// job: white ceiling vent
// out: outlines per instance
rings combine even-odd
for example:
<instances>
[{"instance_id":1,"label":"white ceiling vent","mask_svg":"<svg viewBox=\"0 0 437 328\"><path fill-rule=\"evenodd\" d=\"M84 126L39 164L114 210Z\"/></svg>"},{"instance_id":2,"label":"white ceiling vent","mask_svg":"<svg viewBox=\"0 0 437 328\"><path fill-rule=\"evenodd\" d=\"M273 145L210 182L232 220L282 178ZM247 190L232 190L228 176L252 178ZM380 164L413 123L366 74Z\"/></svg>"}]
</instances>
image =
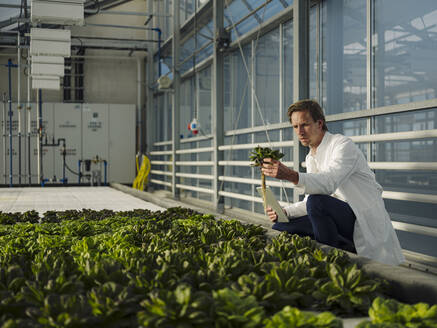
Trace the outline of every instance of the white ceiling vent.
<instances>
[{"instance_id":1,"label":"white ceiling vent","mask_svg":"<svg viewBox=\"0 0 437 328\"><path fill-rule=\"evenodd\" d=\"M71 30L53 29L32 28L31 33L30 50L31 56L54 56L71 57Z\"/></svg>"},{"instance_id":2,"label":"white ceiling vent","mask_svg":"<svg viewBox=\"0 0 437 328\"><path fill-rule=\"evenodd\" d=\"M47 23L63 25L84 25L84 0L62 0L58 1L48 0L31 0L31 23Z\"/></svg>"}]
</instances>

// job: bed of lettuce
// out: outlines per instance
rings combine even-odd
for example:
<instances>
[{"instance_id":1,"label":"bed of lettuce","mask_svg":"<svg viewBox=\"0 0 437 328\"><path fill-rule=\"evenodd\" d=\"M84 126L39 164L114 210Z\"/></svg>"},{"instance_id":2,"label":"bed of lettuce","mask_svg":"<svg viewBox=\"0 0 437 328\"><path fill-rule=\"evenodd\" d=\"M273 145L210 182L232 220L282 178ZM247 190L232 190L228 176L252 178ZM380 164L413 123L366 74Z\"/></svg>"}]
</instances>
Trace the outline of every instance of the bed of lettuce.
<instances>
[{"instance_id":1,"label":"bed of lettuce","mask_svg":"<svg viewBox=\"0 0 437 328\"><path fill-rule=\"evenodd\" d=\"M406 305L384 297L386 283L369 277L347 258L344 252L335 249L326 254L309 239L283 233L272 240L267 239L264 229L258 226L243 224L235 220L216 220L212 215L203 215L188 209L171 208L163 212L140 210L124 212L81 210L83 211L46 212L41 219L36 212L16 213L0 213L0 327L284 327L342 327L341 317L370 315L370 320L361 323L360 328L381 327L437 327L437 306L430 307L426 304Z\"/></svg>"}]
</instances>

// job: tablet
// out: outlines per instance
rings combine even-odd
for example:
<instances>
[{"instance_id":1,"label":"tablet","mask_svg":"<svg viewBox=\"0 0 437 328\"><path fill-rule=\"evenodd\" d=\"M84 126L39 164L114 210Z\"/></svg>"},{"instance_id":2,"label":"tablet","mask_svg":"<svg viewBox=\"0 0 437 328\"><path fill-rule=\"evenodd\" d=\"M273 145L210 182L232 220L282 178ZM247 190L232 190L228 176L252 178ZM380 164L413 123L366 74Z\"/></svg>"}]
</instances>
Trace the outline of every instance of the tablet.
<instances>
[{"instance_id":1,"label":"tablet","mask_svg":"<svg viewBox=\"0 0 437 328\"><path fill-rule=\"evenodd\" d=\"M267 187L266 190L266 202L267 206L271 207L278 215L278 218L277 222L289 222L288 218L287 217L283 211L282 208L276 199L273 193L269 187ZM261 186L256 188L261 197L263 197L262 188Z\"/></svg>"}]
</instances>

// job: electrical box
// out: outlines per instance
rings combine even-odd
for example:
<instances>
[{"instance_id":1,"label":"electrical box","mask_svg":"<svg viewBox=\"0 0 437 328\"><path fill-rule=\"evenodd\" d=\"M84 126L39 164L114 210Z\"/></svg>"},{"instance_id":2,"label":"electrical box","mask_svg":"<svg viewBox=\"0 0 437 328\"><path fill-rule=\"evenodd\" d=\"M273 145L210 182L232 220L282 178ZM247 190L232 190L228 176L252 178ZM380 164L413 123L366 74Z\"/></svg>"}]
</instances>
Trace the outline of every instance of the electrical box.
<instances>
[{"instance_id":1,"label":"electrical box","mask_svg":"<svg viewBox=\"0 0 437 328\"><path fill-rule=\"evenodd\" d=\"M63 25L84 25L84 0L62 0L58 1L48 0L31 0L31 19L32 23L47 23Z\"/></svg>"}]
</instances>

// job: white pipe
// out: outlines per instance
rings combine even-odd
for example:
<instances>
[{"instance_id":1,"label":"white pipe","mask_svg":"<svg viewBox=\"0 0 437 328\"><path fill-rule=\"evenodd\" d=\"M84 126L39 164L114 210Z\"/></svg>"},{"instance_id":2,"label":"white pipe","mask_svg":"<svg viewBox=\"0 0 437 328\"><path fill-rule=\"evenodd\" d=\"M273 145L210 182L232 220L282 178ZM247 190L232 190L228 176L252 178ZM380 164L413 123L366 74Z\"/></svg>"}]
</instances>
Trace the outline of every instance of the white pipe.
<instances>
[{"instance_id":1,"label":"white pipe","mask_svg":"<svg viewBox=\"0 0 437 328\"><path fill-rule=\"evenodd\" d=\"M371 169L382 170L437 170L437 163L435 162L368 162L369 166Z\"/></svg>"},{"instance_id":2,"label":"white pipe","mask_svg":"<svg viewBox=\"0 0 437 328\"><path fill-rule=\"evenodd\" d=\"M142 144L141 131L142 121L141 117L142 105L142 86L143 82L142 77L142 59L141 57L137 57L137 110L136 129L137 151L138 152L142 150Z\"/></svg>"},{"instance_id":3,"label":"white pipe","mask_svg":"<svg viewBox=\"0 0 437 328\"><path fill-rule=\"evenodd\" d=\"M211 175L199 174L181 173L176 173L176 176L179 177L189 178L198 179L213 180L213 176Z\"/></svg>"},{"instance_id":4,"label":"white pipe","mask_svg":"<svg viewBox=\"0 0 437 328\"><path fill-rule=\"evenodd\" d=\"M248 195L233 193L231 192L219 191L219 195L232 198L244 200L257 202L259 203L263 203L263 202L262 198Z\"/></svg>"},{"instance_id":5,"label":"white pipe","mask_svg":"<svg viewBox=\"0 0 437 328\"><path fill-rule=\"evenodd\" d=\"M101 55L71 55L71 58L76 58L95 59L105 59L124 60L136 60L136 57L128 56L119 56ZM0 57L8 57L8 58L17 56L16 53L0 53ZM2 46L3 49L6 46ZM17 46L13 46L14 49Z\"/></svg>"},{"instance_id":6,"label":"white pipe","mask_svg":"<svg viewBox=\"0 0 437 328\"><path fill-rule=\"evenodd\" d=\"M153 143L154 146L160 146L171 145L172 143L171 139L170 141L162 141Z\"/></svg>"},{"instance_id":7,"label":"white pipe","mask_svg":"<svg viewBox=\"0 0 437 328\"><path fill-rule=\"evenodd\" d=\"M40 110L40 108L39 89L36 89L37 99L36 121L37 125L37 137L38 135L37 142L37 158L38 156L37 164L38 184L42 183L41 182L41 159L40 138L40 132L41 134L40 128L41 128L39 124L40 120L39 114Z\"/></svg>"},{"instance_id":8,"label":"white pipe","mask_svg":"<svg viewBox=\"0 0 437 328\"><path fill-rule=\"evenodd\" d=\"M180 184L176 184L176 187L180 189L201 192L209 194L212 194L214 190L208 189L197 187Z\"/></svg>"},{"instance_id":9,"label":"white pipe","mask_svg":"<svg viewBox=\"0 0 437 328\"><path fill-rule=\"evenodd\" d=\"M17 81L18 85L17 90L17 100L18 122L18 166L19 164L18 173L18 177L19 185L21 186L22 181L21 180L22 174L21 170L22 166L21 159L22 159L21 136L21 112L22 108L21 101L21 49L21 43L20 34L18 34L17 37L17 41L18 45L17 50L17 65L18 63L17 70Z\"/></svg>"},{"instance_id":10,"label":"white pipe","mask_svg":"<svg viewBox=\"0 0 437 328\"><path fill-rule=\"evenodd\" d=\"M157 170L151 170L150 172L151 174L160 175L170 176L173 174L170 172L163 171Z\"/></svg>"},{"instance_id":11,"label":"white pipe","mask_svg":"<svg viewBox=\"0 0 437 328\"><path fill-rule=\"evenodd\" d=\"M396 141L403 140L420 139L433 138L437 137L437 129L432 129L430 130L425 130L411 131L401 132L385 133L369 135L353 136L349 137L356 143L374 142L389 141Z\"/></svg>"},{"instance_id":12,"label":"white pipe","mask_svg":"<svg viewBox=\"0 0 437 328\"><path fill-rule=\"evenodd\" d=\"M395 229L423 235L431 236L432 237L437 237L437 228L436 228L414 224L407 223L403 222L395 221L391 220L392 224Z\"/></svg>"},{"instance_id":13,"label":"white pipe","mask_svg":"<svg viewBox=\"0 0 437 328\"><path fill-rule=\"evenodd\" d=\"M277 142L267 142L248 144L243 144L227 145L219 146L219 150L233 150L248 149L252 149L259 146L262 147L291 147L295 144L294 143L293 141L281 141Z\"/></svg>"},{"instance_id":14,"label":"white pipe","mask_svg":"<svg viewBox=\"0 0 437 328\"><path fill-rule=\"evenodd\" d=\"M437 195L427 194L409 193L403 192L387 191L383 191L382 196L383 198L388 199L400 200L418 202L437 204Z\"/></svg>"},{"instance_id":15,"label":"white pipe","mask_svg":"<svg viewBox=\"0 0 437 328\"><path fill-rule=\"evenodd\" d=\"M160 155L158 156L165 155L171 155L172 153L172 151L153 151L148 153L153 156L155 155L156 156Z\"/></svg>"},{"instance_id":16,"label":"white pipe","mask_svg":"<svg viewBox=\"0 0 437 328\"><path fill-rule=\"evenodd\" d=\"M152 160L151 165L172 165L173 162L171 161L153 161Z\"/></svg>"},{"instance_id":17,"label":"white pipe","mask_svg":"<svg viewBox=\"0 0 437 328\"><path fill-rule=\"evenodd\" d=\"M250 161L219 161L219 165L222 166L251 166L252 162ZM288 167L293 167L295 163L291 162L283 162L281 163Z\"/></svg>"},{"instance_id":18,"label":"white pipe","mask_svg":"<svg viewBox=\"0 0 437 328\"><path fill-rule=\"evenodd\" d=\"M6 173L7 157L6 150L6 95L4 92L3 97L3 122L2 126L3 128L2 132L3 150L4 158L3 169L4 182L5 186L7 182Z\"/></svg>"},{"instance_id":19,"label":"white pipe","mask_svg":"<svg viewBox=\"0 0 437 328\"><path fill-rule=\"evenodd\" d=\"M207 135L205 136L193 137L185 139L180 140L180 143L190 143L199 141L212 139L212 135Z\"/></svg>"},{"instance_id":20,"label":"white pipe","mask_svg":"<svg viewBox=\"0 0 437 328\"><path fill-rule=\"evenodd\" d=\"M182 154L195 153L208 152L212 152L214 150L213 147L204 147L200 148L196 148L188 149L177 150L176 153L177 154Z\"/></svg>"},{"instance_id":21,"label":"white pipe","mask_svg":"<svg viewBox=\"0 0 437 328\"><path fill-rule=\"evenodd\" d=\"M127 15L142 16L146 16L165 17L171 17L171 15L159 15L146 13L127 11L120 11L104 10L100 10L96 12L95 10L84 10L85 13L94 14L98 14L117 15Z\"/></svg>"},{"instance_id":22,"label":"white pipe","mask_svg":"<svg viewBox=\"0 0 437 328\"><path fill-rule=\"evenodd\" d=\"M17 99L18 119L18 134L20 137L21 133L21 49L20 44L21 46L20 34L18 34L17 37L18 46L17 53L18 60L17 75L18 86L17 87ZM20 153L19 156L21 155Z\"/></svg>"},{"instance_id":23,"label":"white pipe","mask_svg":"<svg viewBox=\"0 0 437 328\"><path fill-rule=\"evenodd\" d=\"M169 182L165 182L160 180L152 179L151 178L150 182L153 183L161 185L165 185L166 186L171 187L171 183Z\"/></svg>"},{"instance_id":24,"label":"white pipe","mask_svg":"<svg viewBox=\"0 0 437 328\"><path fill-rule=\"evenodd\" d=\"M213 166L214 164L214 162L210 161L176 161L176 165L179 166Z\"/></svg>"},{"instance_id":25,"label":"white pipe","mask_svg":"<svg viewBox=\"0 0 437 328\"><path fill-rule=\"evenodd\" d=\"M255 185L260 185L260 179L241 178L226 176L220 176L219 179L220 181L231 182L232 182ZM295 187L295 185L290 182L278 181L267 180L266 183L267 186L278 187L296 188Z\"/></svg>"},{"instance_id":26,"label":"white pipe","mask_svg":"<svg viewBox=\"0 0 437 328\"><path fill-rule=\"evenodd\" d=\"M26 156L28 165L25 165L26 169L25 173L29 174L28 179L29 177L29 186L31 182L31 176L30 178L31 173L30 166L31 161L30 158L30 147L31 147L30 143L31 127L31 104L30 106L31 98L31 82L30 67L31 63L30 58L30 51L28 51L27 56L28 54L27 61L27 73L28 71L27 80L27 103L26 107L27 111L27 129L26 134L28 138L27 137L27 141L25 144L27 145L26 152Z\"/></svg>"}]
</instances>

